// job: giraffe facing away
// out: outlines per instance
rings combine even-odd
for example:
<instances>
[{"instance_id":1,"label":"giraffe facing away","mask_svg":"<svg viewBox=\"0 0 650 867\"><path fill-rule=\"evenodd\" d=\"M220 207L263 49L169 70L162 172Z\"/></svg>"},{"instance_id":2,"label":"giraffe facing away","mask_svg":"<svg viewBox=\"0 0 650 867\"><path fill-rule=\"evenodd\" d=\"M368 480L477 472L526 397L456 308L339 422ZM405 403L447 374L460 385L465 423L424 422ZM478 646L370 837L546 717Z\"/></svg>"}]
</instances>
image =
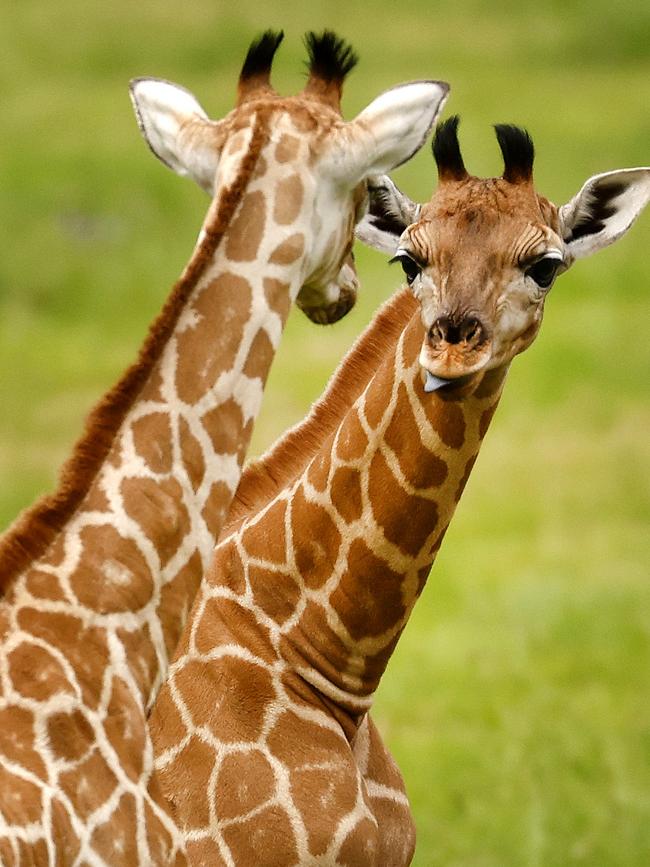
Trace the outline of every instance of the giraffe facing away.
<instances>
[{"instance_id":1,"label":"giraffe facing away","mask_svg":"<svg viewBox=\"0 0 650 867\"><path fill-rule=\"evenodd\" d=\"M421 208L404 198L387 178L375 179L370 214L359 231L397 255L411 285L386 304L339 368L324 395L305 420L244 473L223 535L150 720L160 781L186 839L190 863L218 865L326 865L404 867L414 853L415 832L402 778L369 716L372 699L391 654L424 585L493 414L512 358L531 344L540 326L546 294L559 271L622 235L650 197L650 169L637 169L593 177L570 203L559 209L535 192L532 181L533 146L526 133L510 125L495 128L506 166L502 178L482 180L465 172L457 139L456 117L437 129L434 145L440 183L430 202ZM417 221L406 228L403 218L418 213Z\"/></svg>"},{"instance_id":2,"label":"giraffe facing away","mask_svg":"<svg viewBox=\"0 0 650 867\"><path fill-rule=\"evenodd\" d=\"M178 173L191 175L213 198L194 252L134 364L91 415L86 430L63 473L60 490L28 511L0 542L0 863L5 864L162 865L182 860L182 843L152 777L153 751L144 720L162 678L235 490L268 370L293 299L316 321L335 321L353 304L357 281L349 264L354 226L366 203L366 177L408 159L424 141L449 88L440 82L419 82L386 92L348 124L340 116L340 96L344 78L357 61L351 49L330 32L308 35L309 73L305 89L296 97L282 98L270 86L270 66L282 35L267 32L251 46L240 76L236 109L221 121L210 121L190 93L165 81L136 80L130 89L141 128L153 152Z\"/></svg>"}]
</instances>

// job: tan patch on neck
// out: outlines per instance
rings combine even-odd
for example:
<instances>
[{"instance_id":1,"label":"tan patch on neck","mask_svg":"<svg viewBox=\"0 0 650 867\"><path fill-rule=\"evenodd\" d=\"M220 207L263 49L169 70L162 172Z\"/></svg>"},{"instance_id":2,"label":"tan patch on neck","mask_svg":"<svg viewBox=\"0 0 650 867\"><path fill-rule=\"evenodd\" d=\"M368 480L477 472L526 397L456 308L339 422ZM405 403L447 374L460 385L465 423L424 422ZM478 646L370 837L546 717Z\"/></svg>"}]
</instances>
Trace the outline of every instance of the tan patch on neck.
<instances>
[{"instance_id":1,"label":"tan patch on neck","mask_svg":"<svg viewBox=\"0 0 650 867\"><path fill-rule=\"evenodd\" d=\"M219 796L217 800L217 815L221 820L233 819L246 814L260 807L273 796L275 789L275 778L273 770L266 756L259 749L251 749L244 755L238 753L225 756L219 770L216 785ZM258 850L258 857L263 857L262 850Z\"/></svg>"},{"instance_id":2,"label":"tan patch on neck","mask_svg":"<svg viewBox=\"0 0 650 867\"><path fill-rule=\"evenodd\" d=\"M276 146L275 153L275 159L280 163L292 162L298 155L300 147L300 141L297 137L287 134L283 134Z\"/></svg>"},{"instance_id":3,"label":"tan patch on neck","mask_svg":"<svg viewBox=\"0 0 650 867\"><path fill-rule=\"evenodd\" d=\"M295 607L300 598L301 592L292 573L288 571L275 569L270 574L269 570L251 565L249 569L249 581L255 604L280 626L295 613Z\"/></svg>"},{"instance_id":4,"label":"tan patch on neck","mask_svg":"<svg viewBox=\"0 0 650 867\"><path fill-rule=\"evenodd\" d=\"M264 231L266 216L266 206L265 195L260 191L246 193L243 199L241 205L226 234L225 240L226 244L225 251L229 260L236 262L245 262L254 261L257 256Z\"/></svg>"},{"instance_id":5,"label":"tan patch on neck","mask_svg":"<svg viewBox=\"0 0 650 867\"><path fill-rule=\"evenodd\" d=\"M259 378L263 384L265 383L275 354L275 349L269 337L267 332L264 328L260 328L254 338L243 371L244 375L250 378Z\"/></svg>"},{"instance_id":6,"label":"tan patch on neck","mask_svg":"<svg viewBox=\"0 0 650 867\"><path fill-rule=\"evenodd\" d=\"M294 494L291 517L293 547L296 565L306 585L312 589L318 589L330 576L337 558L341 540L340 534L333 520L323 507L306 499L301 485Z\"/></svg>"},{"instance_id":7,"label":"tan patch on neck","mask_svg":"<svg viewBox=\"0 0 650 867\"><path fill-rule=\"evenodd\" d=\"M29 710L18 707L14 704L0 709L0 754L10 762L17 764L33 774L45 778L47 773L41 756L34 748L35 743L34 714Z\"/></svg>"},{"instance_id":8,"label":"tan patch on neck","mask_svg":"<svg viewBox=\"0 0 650 867\"><path fill-rule=\"evenodd\" d=\"M58 578L51 574L33 569L27 573L25 581L26 590L32 595L37 598L55 601L64 601L66 597L61 586Z\"/></svg>"},{"instance_id":9,"label":"tan patch on neck","mask_svg":"<svg viewBox=\"0 0 650 867\"><path fill-rule=\"evenodd\" d=\"M202 418L202 422L211 439L215 452L220 455L231 454L236 454L241 447L241 437L244 426L244 421L241 408L234 398L230 398L205 414Z\"/></svg>"},{"instance_id":10,"label":"tan patch on neck","mask_svg":"<svg viewBox=\"0 0 650 867\"><path fill-rule=\"evenodd\" d=\"M168 656L171 656L177 645L184 627L189 607L196 594L200 583L202 572L202 562L199 553L195 552L185 565L172 580L163 585L160 591L160 603L155 613L160 621Z\"/></svg>"},{"instance_id":11,"label":"tan patch on neck","mask_svg":"<svg viewBox=\"0 0 650 867\"><path fill-rule=\"evenodd\" d=\"M272 806L264 809L249 818L223 828L223 838L232 852L234 864L249 865L259 864L260 853L271 854L273 867L293 867L297 862L298 856L294 838L294 832L285 810L279 806Z\"/></svg>"},{"instance_id":12,"label":"tan patch on neck","mask_svg":"<svg viewBox=\"0 0 650 867\"><path fill-rule=\"evenodd\" d=\"M282 225L287 225L295 221L299 214L303 203L304 191L302 180L298 174L294 174L280 181L276 185L273 217L277 224Z\"/></svg>"},{"instance_id":13,"label":"tan patch on neck","mask_svg":"<svg viewBox=\"0 0 650 867\"><path fill-rule=\"evenodd\" d=\"M47 728L49 747L57 758L69 762L78 762L86 755L95 739L93 729L81 712L77 709L69 713L63 712L52 714L47 720Z\"/></svg>"},{"instance_id":14,"label":"tan patch on neck","mask_svg":"<svg viewBox=\"0 0 650 867\"><path fill-rule=\"evenodd\" d=\"M80 538L85 554L70 577L70 586L80 604L98 613L107 614L133 610L143 607L151 598L153 591L153 581L145 559L134 541L124 537L111 525L95 526L89 525L80 530ZM142 479L136 482L144 485L143 491L156 488L154 481ZM149 511L155 510L155 504L148 504ZM129 486L127 479L126 486L128 492Z\"/></svg>"},{"instance_id":15,"label":"tan patch on neck","mask_svg":"<svg viewBox=\"0 0 650 867\"><path fill-rule=\"evenodd\" d=\"M413 413L405 385L401 382L398 388L398 396L394 411L385 433L385 441L397 456L401 470L408 482L415 487L423 489L440 486L446 478L448 471L446 463L435 455L423 445L421 433Z\"/></svg>"},{"instance_id":16,"label":"tan patch on neck","mask_svg":"<svg viewBox=\"0 0 650 867\"><path fill-rule=\"evenodd\" d=\"M287 505L286 501L280 500L271 506L259 520L243 529L242 541L248 557L261 559L282 565L286 565L285 517Z\"/></svg>"},{"instance_id":17,"label":"tan patch on neck","mask_svg":"<svg viewBox=\"0 0 650 867\"><path fill-rule=\"evenodd\" d=\"M420 553L431 533L435 530L438 519L438 506L436 502L416 495L409 495L394 476L381 453L377 452L371 461L369 472L368 494L371 502L375 519L383 531L387 539L406 553L414 557Z\"/></svg>"},{"instance_id":18,"label":"tan patch on neck","mask_svg":"<svg viewBox=\"0 0 650 867\"><path fill-rule=\"evenodd\" d=\"M339 429L336 441L336 453L340 460L350 462L361 459L365 453L368 443L368 439L362 427L356 409L351 409Z\"/></svg>"},{"instance_id":19,"label":"tan patch on neck","mask_svg":"<svg viewBox=\"0 0 650 867\"><path fill-rule=\"evenodd\" d=\"M402 576L391 569L385 561L375 556L363 539L355 539L350 546L347 562L347 568L330 600L333 607L342 621L351 637L357 642L364 638L381 636L395 624L404 618L406 611L402 598Z\"/></svg>"},{"instance_id":20,"label":"tan patch on neck","mask_svg":"<svg viewBox=\"0 0 650 867\"><path fill-rule=\"evenodd\" d=\"M232 497L232 492L226 483L222 481L217 481L212 486L208 495L205 506L201 513L211 535L216 539L224 523Z\"/></svg>"},{"instance_id":21,"label":"tan patch on neck","mask_svg":"<svg viewBox=\"0 0 650 867\"><path fill-rule=\"evenodd\" d=\"M42 647L23 640L8 656L8 674L14 689L18 694L26 698L41 702L45 701L55 695L64 694L74 695L75 691L68 679L63 668L54 655Z\"/></svg>"},{"instance_id":22,"label":"tan patch on neck","mask_svg":"<svg viewBox=\"0 0 650 867\"><path fill-rule=\"evenodd\" d=\"M122 482L121 491L126 513L138 523L149 540L153 543L160 558L161 567L165 566L178 549L181 543L190 530L190 519L183 501L182 487L176 479L170 478L158 482L150 479L128 478ZM137 597L130 600L129 609L136 610L148 601L153 588L150 584L151 578L148 572L141 579L141 586L132 588Z\"/></svg>"},{"instance_id":23,"label":"tan patch on neck","mask_svg":"<svg viewBox=\"0 0 650 867\"><path fill-rule=\"evenodd\" d=\"M303 255L305 238L303 233L295 233L278 245L271 254L269 258L269 264L288 265L296 261Z\"/></svg>"},{"instance_id":24,"label":"tan patch on neck","mask_svg":"<svg viewBox=\"0 0 650 867\"><path fill-rule=\"evenodd\" d=\"M361 479L359 471L350 467L340 467L334 474L331 485L331 502L346 522L350 523L360 518L362 514L362 498Z\"/></svg>"},{"instance_id":25,"label":"tan patch on neck","mask_svg":"<svg viewBox=\"0 0 650 867\"><path fill-rule=\"evenodd\" d=\"M129 793L124 793L120 799L116 808L112 811L110 819L96 828L91 839L91 846L98 856L108 864L121 862L125 864L137 864L139 860L137 843L138 837L138 812L134 796Z\"/></svg>"},{"instance_id":26,"label":"tan patch on neck","mask_svg":"<svg viewBox=\"0 0 650 867\"><path fill-rule=\"evenodd\" d=\"M193 405L214 386L221 373L231 369L242 339L245 325L250 317L252 302L252 290L248 281L232 273L227 272L219 276L201 291L192 306L198 320L196 324L178 336L178 361L176 375L176 385L179 398L185 402Z\"/></svg>"},{"instance_id":27,"label":"tan patch on neck","mask_svg":"<svg viewBox=\"0 0 650 867\"><path fill-rule=\"evenodd\" d=\"M132 430L135 450L153 472L162 474L170 472L173 458L172 447L172 436L169 416L161 412L153 412L136 420L132 426Z\"/></svg>"},{"instance_id":28,"label":"tan patch on neck","mask_svg":"<svg viewBox=\"0 0 650 867\"><path fill-rule=\"evenodd\" d=\"M263 283L265 297L269 308L280 316L283 324L286 323L291 305L291 299L289 293L289 284L272 278L264 278Z\"/></svg>"},{"instance_id":29,"label":"tan patch on neck","mask_svg":"<svg viewBox=\"0 0 650 867\"><path fill-rule=\"evenodd\" d=\"M202 448L199 442L192 433L188 423L183 416L179 416L179 438L182 461L195 493L200 486L203 480L205 472L205 461Z\"/></svg>"}]
</instances>

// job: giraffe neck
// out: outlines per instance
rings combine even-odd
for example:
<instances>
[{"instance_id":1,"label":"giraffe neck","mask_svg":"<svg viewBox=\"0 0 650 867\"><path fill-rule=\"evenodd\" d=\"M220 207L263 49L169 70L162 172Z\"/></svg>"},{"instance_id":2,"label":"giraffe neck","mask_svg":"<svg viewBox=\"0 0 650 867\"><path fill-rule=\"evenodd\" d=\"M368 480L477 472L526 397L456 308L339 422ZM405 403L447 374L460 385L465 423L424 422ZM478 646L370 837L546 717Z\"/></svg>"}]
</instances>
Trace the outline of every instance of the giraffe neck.
<instances>
[{"instance_id":1,"label":"giraffe neck","mask_svg":"<svg viewBox=\"0 0 650 867\"><path fill-rule=\"evenodd\" d=\"M417 313L365 390L299 478L262 511L243 525L237 536L238 549L249 567L249 581L261 568L267 587L275 578L283 589L292 588L292 618L271 628L283 656L300 680L309 682L331 707L357 721L369 706L385 667L424 583L467 480L499 398L507 369L491 371L452 391L425 394L418 354L424 333ZM275 538L263 564L257 561L261 538ZM261 592L261 578L252 593Z\"/></svg>"},{"instance_id":2,"label":"giraffe neck","mask_svg":"<svg viewBox=\"0 0 650 867\"><path fill-rule=\"evenodd\" d=\"M154 326L136 368L126 373L139 387L126 389L121 382L109 397L110 411L98 414L73 458L73 479L66 482L75 495L62 514L52 516L46 502L45 517L55 529L41 553L11 564L12 542L28 537L41 515L27 515L4 542L13 575L4 574L7 587L23 605L41 611L64 599L70 616L95 623L94 639L105 653L116 634L124 648L113 661L116 668L128 671L145 704L151 702L184 622L235 489L268 372L290 308L302 282L302 253L306 244L308 227L286 217L300 212L300 201L278 194L283 177L296 181L295 166L276 164L260 147L267 135L264 123L257 123L247 141L245 131L224 156L226 175L230 158L241 169L213 204L194 254L159 321ZM93 436L105 438L104 455L93 454ZM66 628L60 633L76 641L75 631ZM94 458L92 473L79 472Z\"/></svg>"}]
</instances>

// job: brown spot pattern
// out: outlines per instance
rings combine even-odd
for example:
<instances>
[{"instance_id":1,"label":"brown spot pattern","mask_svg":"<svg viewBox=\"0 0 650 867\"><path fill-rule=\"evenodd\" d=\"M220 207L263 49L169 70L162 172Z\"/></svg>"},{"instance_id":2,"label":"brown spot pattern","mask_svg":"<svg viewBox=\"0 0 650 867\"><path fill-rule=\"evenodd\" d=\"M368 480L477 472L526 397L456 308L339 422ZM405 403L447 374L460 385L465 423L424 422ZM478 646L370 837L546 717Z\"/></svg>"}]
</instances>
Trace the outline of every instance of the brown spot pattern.
<instances>
[{"instance_id":1,"label":"brown spot pattern","mask_svg":"<svg viewBox=\"0 0 650 867\"><path fill-rule=\"evenodd\" d=\"M162 586L160 593L160 601L157 611L157 615L161 623L167 653L170 657L178 643L186 618L189 606L196 594L200 583L202 571L202 562L198 552L194 552L188 562L172 579Z\"/></svg>"},{"instance_id":2,"label":"brown spot pattern","mask_svg":"<svg viewBox=\"0 0 650 867\"><path fill-rule=\"evenodd\" d=\"M275 197L273 216L277 224L282 225L287 225L294 222L301 210L304 193L303 184L298 174L293 174L288 177L281 180L276 184Z\"/></svg>"},{"instance_id":3,"label":"brown spot pattern","mask_svg":"<svg viewBox=\"0 0 650 867\"><path fill-rule=\"evenodd\" d=\"M414 416L406 388L403 383L399 384L397 402L390 422L385 433L385 441L398 457L400 468L406 479L413 487L424 489L442 485L447 475L447 464L425 447L421 440L421 433Z\"/></svg>"},{"instance_id":4,"label":"brown spot pattern","mask_svg":"<svg viewBox=\"0 0 650 867\"><path fill-rule=\"evenodd\" d=\"M41 776L45 774L45 767L39 754L35 748L34 719L32 712L25 709L11 705L0 710L0 754L10 762L18 764L32 773ZM17 731L21 733L20 737L16 736Z\"/></svg>"},{"instance_id":5,"label":"brown spot pattern","mask_svg":"<svg viewBox=\"0 0 650 867\"><path fill-rule=\"evenodd\" d=\"M242 536L242 541L248 556L280 564L286 564L285 517L287 505L286 500L279 500L271 505L265 513L254 523L249 524L244 530Z\"/></svg>"},{"instance_id":6,"label":"brown spot pattern","mask_svg":"<svg viewBox=\"0 0 650 867\"><path fill-rule=\"evenodd\" d=\"M341 516L349 523L359 519L362 514L362 501L361 478L359 473L355 468L341 467L334 473L331 484L331 501Z\"/></svg>"},{"instance_id":7,"label":"brown spot pattern","mask_svg":"<svg viewBox=\"0 0 650 867\"><path fill-rule=\"evenodd\" d=\"M291 572L275 570L271 573L267 570L254 566L249 566L249 579L254 599L256 605L277 623L281 624L293 614L300 595L300 590Z\"/></svg>"},{"instance_id":8,"label":"brown spot pattern","mask_svg":"<svg viewBox=\"0 0 650 867\"><path fill-rule=\"evenodd\" d=\"M371 462L369 474L369 495L375 519L382 528L386 538L407 554L417 556L426 542L428 537L435 529L438 518L438 508L436 502L416 495L410 495L405 492L393 475L382 455L378 451ZM408 516L408 520L404 520L404 516Z\"/></svg>"},{"instance_id":9,"label":"brown spot pattern","mask_svg":"<svg viewBox=\"0 0 650 867\"><path fill-rule=\"evenodd\" d=\"M126 513L138 522L148 539L153 542L160 558L161 566L165 566L178 549L182 541L190 530L190 519L183 501L183 494L181 486L177 480L173 478L163 480L159 482L149 479L135 478L122 481L121 490ZM152 589L147 581L141 581L138 591L145 604ZM138 608L137 601L130 608Z\"/></svg>"},{"instance_id":10,"label":"brown spot pattern","mask_svg":"<svg viewBox=\"0 0 650 867\"><path fill-rule=\"evenodd\" d=\"M206 504L202 512L202 516L207 526L209 531L216 540L224 524L225 520L232 497L232 493L227 485L221 481L217 481L212 486L209 494L206 500Z\"/></svg>"},{"instance_id":11,"label":"brown spot pattern","mask_svg":"<svg viewBox=\"0 0 650 867\"><path fill-rule=\"evenodd\" d=\"M266 209L265 194L259 191L245 193L236 215L232 221L226 235L226 254L229 260L236 262L251 262L256 258L264 231L266 216Z\"/></svg>"},{"instance_id":12,"label":"brown spot pattern","mask_svg":"<svg viewBox=\"0 0 650 867\"><path fill-rule=\"evenodd\" d=\"M265 298L270 309L279 315L284 325L286 321L291 307L291 299L289 293L289 284L269 277L263 279L263 286Z\"/></svg>"},{"instance_id":13,"label":"brown spot pattern","mask_svg":"<svg viewBox=\"0 0 650 867\"><path fill-rule=\"evenodd\" d=\"M222 762L218 772L217 787L219 794L217 801L217 813L221 819L236 818L262 806L273 795L275 788L275 777L270 763L260 750L254 749L246 752L227 755Z\"/></svg>"},{"instance_id":14,"label":"brown spot pattern","mask_svg":"<svg viewBox=\"0 0 650 867\"><path fill-rule=\"evenodd\" d=\"M297 137L287 134L283 134L276 146L275 153L275 159L280 163L292 162L298 155L300 145L300 141Z\"/></svg>"},{"instance_id":15,"label":"brown spot pattern","mask_svg":"<svg viewBox=\"0 0 650 867\"><path fill-rule=\"evenodd\" d=\"M198 440L192 433L189 425L185 419L181 416L179 420L179 441L182 459L185 470L192 485L194 492L196 492L200 486L205 474L205 461L202 448Z\"/></svg>"},{"instance_id":16,"label":"brown spot pattern","mask_svg":"<svg viewBox=\"0 0 650 867\"><path fill-rule=\"evenodd\" d=\"M296 565L306 585L313 589L319 588L330 576L337 557L341 541L340 534L332 519L321 506L306 499L302 487L299 487L294 495L291 519L293 547Z\"/></svg>"},{"instance_id":17,"label":"brown spot pattern","mask_svg":"<svg viewBox=\"0 0 650 867\"><path fill-rule=\"evenodd\" d=\"M194 406L215 384L221 373L230 370L242 340L244 327L250 316L252 292L249 282L238 275L226 272L209 283L192 303L192 309L197 319L196 323L177 337L178 359L176 374L176 386L179 399Z\"/></svg>"},{"instance_id":18,"label":"brown spot pattern","mask_svg":"<svg viewBox=\"0 0 650 867\"><path fill-rule=\"evenodd\" d=\"M352 408L347 414L342 424L339 429L336 441L336 452L338 457L345 462L350 462L360 460L363 456L368 445L368 439L361 425L356 409Z\"/></svg>"},{"instance_id":19,"label":"brown spot pattern","mask_svg":"<svg viewBox=\"0 0 650 867\"><path fill-rule=\"evenodd\" d=\"M275 354L275 350L266 330L262 328L258 330L253 341L244 367L243 372L248 378L258 378L265 383L272 362Z\"/></svg>"},{"instance_id":20,"label":"brown spot pattern","mask_svg":"<svg viewBox=\"0 0 650 867\"><path fill-rule=\"evenodd\" d=\"M368 636L376 637L382 635L397 622L402 620L406 610L402 601L402 576L392 570L384 560L375 556L362 539L355 539L350 546L346 570L337 588L331 596L331 602L352 638L358 640Z\"/></svg>"},{"instance_id":21,"label":"brown spot pattern","mask_svg":"<svg viewBox=\"0 0 650 867\"><path fill-rule=\"evenodd\" d=\"M423 403L427 412L428 419L444 444L450 448L460 449L465 442L465 420L461 406L456 402L448 400L430 400Z\"/></svg>"},{"instance_id":22,"label":"brown spot pattern","mask_svg":"<svg viewBox=\"0 0 650 867\"><path fill-rule=\"evenodd\" d=\"M169 416L161 412L154 412L140 418L133 423L132 430L135 450L153 472L162 474L171 472L173 455L172 450L172 435Z\"/></svg>"},{"instance_id":23,"label":"brown spot pattern","mask_svg":"<svg viewBox=\"0 0 650 867\"><path fill-rule=\"evenodd\" d=\"M94 733L90 724L78 709L70 713L55 713L48 718L47 729L50 748L57 757L68 762L76 762L81 760L92 746L94 741Z\"/></svg>"},{"instance_id":24,"label":"brown spot pattern","mask_svg":"<svg viewBox=\"0 0 650 867\"><path fill-rule=\"evenodd\" d=\"M74 695L74 689L67 678L63 668L55 657L49 651L33 643L22 642L9 654L8 659L9 676L16 691L24 697L40 701L45 701L52 696L61 693L66 693Z\"/></svg>"},{"instance_id":25,"label":"brown spot pattern","mask_svg":"<svg viewBox=\"0 0 650 867\"><path fill-rule=\"evenodd\" d=\"M55 576L37 569L30 569L25 578L25 583L27 591L36 598L54 601L64 601L65 595L60 584L59 579Z\"/></svg>"},{"instance_id":26,"label":"brown spot pattern","mask_svg":"<svg viewBox=\"0 0 650 867\"><path fill-rule=\"evenodd\" d=\"M226 827L223 832L224 839L233 854L234 863L244 865L256 865L256 867L293 867L298 859L293 830L286 812L280 806L272 806L265 809L245 820Z\"/></svg>"},{"instance_id":27,"label":"brown spot pattern","mask_svg":"<svg viewBox=\"0 0 650 867\"><path fill-rule=\"evenodd\" d=\"M296 261L303 255L305 238L303 233L295 233L276 246L269 258L270 264L285 265L289 265Z\"/></svg>"},{"instance_id":28,"label":"brown spot pattern","mask_svg":"<svg viewBox=\"0 0 650 867\"><path fill-rule=\"evenodd\" d=\"M217 454L234 454L238 452L244 423L244 419L240 406L234 398L229 398L214 409L205 414L202 418L202 422L212 441L214 449Z\"/></svg>"}]
</instances>

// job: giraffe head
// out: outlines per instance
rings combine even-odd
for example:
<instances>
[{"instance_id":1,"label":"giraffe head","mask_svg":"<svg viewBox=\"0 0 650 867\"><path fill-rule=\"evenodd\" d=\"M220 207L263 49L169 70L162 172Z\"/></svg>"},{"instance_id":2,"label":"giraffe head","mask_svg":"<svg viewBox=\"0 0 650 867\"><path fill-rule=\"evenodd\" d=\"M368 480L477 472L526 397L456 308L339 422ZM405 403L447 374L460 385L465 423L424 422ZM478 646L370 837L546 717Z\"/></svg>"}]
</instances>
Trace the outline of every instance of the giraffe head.
<instances>
[{"instance_id":1,"label":"giraffe head","mask_svg":"<svg viewBox=\"0 0 650 867\"><path fill-rule=\"evenodd\" d=\"M514 126L498 125L495 129L505 166L501 178L480 179L469 174L465 168L457 137L458 117L452 117L437 128L433 148L440 182L429 203L419 206L403 195L387 177L374 179L370 184L371 202L369 213L356 232L361 239L372 246L394 254L421 305L425 335L419 360L427 375L425 388L430 391L476 372L501 366L532 344L541 324L545 299L556 277L567 269L575 259L585 257L618 239L625 233L650 198L650 168L640 168L615 171L591 177L573 199L559 208L535 191L532 178L534 148L528 133Z\"/></svg>"},{"instance_id":2,"label":"giraffe head","mask_svg":"<svg viewBox=\"0 0 650 867\"><path fill-rule=\"evenodd\" d=\"M404 85L383 93L351 122L344 122L339 107L344 78L358 61L352 49L330 31L305 36L309 63L308 81L300 94L284 99L271 86L269 70L283 34L269 31L251 45L241 71L235 108L223 120L211 121L194 97L185 89L157 79L138 79L131 83L131 94L140 127L153 153L177 173L190 176L218 202L225 196L243 193L237 187L238 170L244 158L255 150L256 166L241 208L247 227L244 249L225 251L239 264L263 260L292 269L290 295L315 322L334 322L354 305L358 286L351 254L354 226L365 210L367 199L366 178L393 168L411 157L423 143L447 95L447 84L427 80ZM286 239L281 250L273 242L280 227ZM209 231L209 211L201 235Z\"/></svg>"}]
</instances>

